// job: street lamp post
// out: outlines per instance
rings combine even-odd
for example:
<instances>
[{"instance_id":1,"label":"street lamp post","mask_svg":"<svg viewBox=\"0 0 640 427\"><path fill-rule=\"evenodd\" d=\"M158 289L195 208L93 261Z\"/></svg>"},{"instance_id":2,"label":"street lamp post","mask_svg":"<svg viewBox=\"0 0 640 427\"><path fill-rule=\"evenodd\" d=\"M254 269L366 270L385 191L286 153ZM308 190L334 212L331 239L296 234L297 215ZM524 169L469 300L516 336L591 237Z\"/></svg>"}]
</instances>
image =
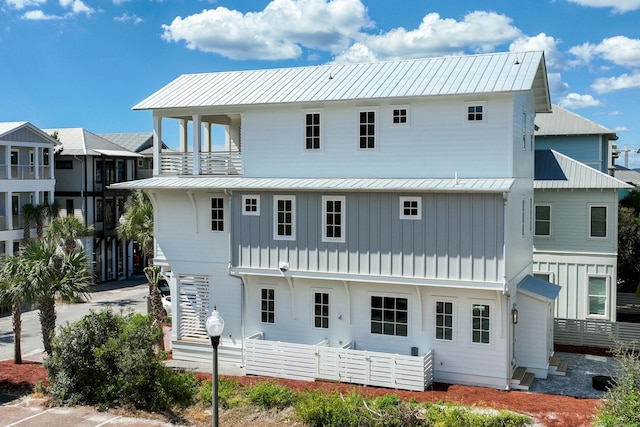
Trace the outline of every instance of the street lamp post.
<instances>
[{"instance_id":1,"label":"street lamp post","mask_svg":"<svg viewBox=\"0 0 640 427\"><path fill-rule=\"evenodd\" d=\"M214 305L214 309L209 317L206 321L206 327L213 349L213 362L212 385L212 423L213 427L218 427L218 348L220 341L220 337L224 328L224 321L217 310L217 309Z\"/></svg>"}]
</instances>

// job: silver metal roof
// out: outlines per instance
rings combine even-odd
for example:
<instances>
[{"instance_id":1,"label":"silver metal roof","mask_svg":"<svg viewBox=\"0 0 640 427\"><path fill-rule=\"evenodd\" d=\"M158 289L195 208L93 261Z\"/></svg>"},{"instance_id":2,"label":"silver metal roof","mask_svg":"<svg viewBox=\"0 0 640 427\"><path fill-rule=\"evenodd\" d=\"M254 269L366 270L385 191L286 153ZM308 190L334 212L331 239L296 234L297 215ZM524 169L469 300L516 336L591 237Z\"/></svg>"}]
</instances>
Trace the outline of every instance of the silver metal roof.
<instances>
[{"instance_id":1,"label":"silver metal roof","mask_svg":"<svg viewBox=\"0 0 640 427\"><path fill-rule=\"evenodd\" d=\"M130 151L83 128L62 128L60 129L48 129L44 131L50 133L57 132L59 141L62 143L63 148L62 155L80 155L99 156L102 154L113 156L128 156L135 155Z\"/></svg>"},{"instance_id":2,"label":"silver metal roof","mask_svg":"<svg viewBox=\"0 0 640 427\"><path fill-rule=\"evenodd\" d=\"M533 90L537 112L549 112L551 107L543 52L522 52L433 58L354 64L338 64L303 67L182 75L132 108L136 110L146 110L227 106L237 106L377 99L423 97L428 96L517 92Z\"/></svg>"},{"instance_id":3,"label":"silver metal roof","mask_svg":"<svg viewBox=\"0 0 640 427\"><path fill-rule=\"evenodd\" d=\"M619 165L615 165L614 176L621 181L625 182L632 185L636 186L640 185L640 171L633 169L629 169Z\"/></svg>"},{"instance_id":4,"label":"silver metal roof","mask_svg":"<svg viewBox=\"0 0 640 427\"><path fill-rule=\"evenodd\" d=\"M535 133L536 136L576 135L610 135L610 139L617 139L616 132L556 105L552 105L552 113L542 113L536 115L535 122L538 128Z\"/></svg>"},{"instance_id":5,"label":"silver metal roof","mask_svg":"<svg viewBox=\"0 0 640 427\"><path fill-rule=\"evenodd\" d=\"M495 193L508 192L514 183L514 179L389 179L353 178L346 179L336 178L255 178L233 177L179 177L157 177L141 180L112 184L109 188L141 189L145 190L158 189L246 190L307 191L340 191L351 192L364 191L397 192L401 191L483 193Z\"/></svg>"},{"instance_id":6,"label":"silver metal roof","mask_svg":"<svg viewBox=\"0 0 640 427\"><path fill-rule=\"evenodd\" d=\"M622 189L626 188L631 189L633 187L615 178L553 150L536 150L534 189Z\"/></svg>"}]
</instances>

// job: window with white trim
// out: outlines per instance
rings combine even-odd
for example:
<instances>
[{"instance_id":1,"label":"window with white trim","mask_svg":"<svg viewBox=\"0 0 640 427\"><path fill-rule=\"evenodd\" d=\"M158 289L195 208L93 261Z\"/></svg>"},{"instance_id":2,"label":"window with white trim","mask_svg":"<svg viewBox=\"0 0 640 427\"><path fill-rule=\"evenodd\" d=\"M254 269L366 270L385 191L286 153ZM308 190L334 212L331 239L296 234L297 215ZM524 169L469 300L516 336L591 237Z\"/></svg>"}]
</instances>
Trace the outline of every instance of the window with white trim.
<instances>
[{"instance_id":1,"label":"window with white trim","mask_svg":"<svg viewBox=\"0 0 640 427\"><path fill-rule=\"evenodd\" d=\"M367 111L359 111L359 149L376 149L376 112L372 110Z\"/></svg>"},{"instance_id":2,"label":"window with white trim","mask_svg":"<svg viewBox=\"0 0 640 427\"><path fill-rule=\"evenodd\" d=\"M310 112L305 114L305 150L321 150L321 112Z\"/></svg>"},{"instance_id":3,"label":"window with white trim","mask_svg":"<svg viewBox=\"0 0 640 427\"><path fill-rule=\"evenodd\" d=\"M589 208L589 238L607 238L607 216L608 218L607 206L601 205L590 205Z\"/></svg>"},{"instance_id":4,"label":"window with white trim","mask_svg":"<svg viewBox=\"0 0 640 427\"><path fill-rule=\"evenodd\" d=\"M607 308L608 304L608 281L606 276L588 276L588 316L593 317L604 318L608 317L608 312Z\"/></svg>"},{"instance_id":5,"label":"window with white trim","mask_svg":"<svg viewBox=\"0 0 640 427\"><path fill-rule=\"evenodd\" d=\"M401 298L382 296L371 296L371 333L376 334L402 336L408 336L408 298Z\"/></svg>"},{"instance_id":6,"label":"window with white trim","mask_svg":"<svg viewBox=\"0 0 640 427\"><path fill-rule=\"evenodd\" d=\"M242 215L255 216L260 216L260 195L242 195Z\"/></svg>"},{"instance_id":7,"label":"window with white trim","mask_svg":"<svg viewBox=\"0 0 640 427\"><path fill-rule=\"evenodd\" d=\"M552 273L550 272L534 272L533 275L533 277L538 279L546 281L550 283L553 283L552 278Z\"/></svg>"},{"instance_id":8,"label":"window with white trim","mask_svg":"<svg viewBox=\"0 0 640 427\"><path fill-rule=\"evenodd\" d=\"M327 196L322 196L323 208L323 229L322 240L326 242L345 242L345 197Z\"/></svg>"},{"instance_id":9,"label":"window with white trim","mask_svg":"<svg viewBox=\"0 0 640 427\"><path fill-rule=\"evenodd\" d=\"M274 240L295 240L295 196L274 196Z\"/></svg>"},{"instance_id":10,"label":"window with white trim","mask_svg":"<svg viewBox=\"0 0 640 427\"><path fill-rule=\"evenodd\" d=\"M477 123L485 121L485 116L486 112L484 103L467 103L467 121Z\"/></svg>"},{"instance_id":11,"label":"window with white trim","mask_svg":"<svg viewBox=\"0 0 640 427\"><path fill-rule=\"evenodd\" d=\"M486 304L472 304L472 342L474 343L489 344L490 342L490 305Z\"/></svg>"},{"instance_id":12,"label":"window with white trim","mask_svg":"<svg viewBox=\"0 0 640 427\"><path fill-rule=\"evenodd\" d=\"M421 197L400 197L400 219L419 220L421 219Z\"/></svg>"},{"instance_id":13,"label":"window with white trim","mask_svg":"<svg viewBox=\"0 0 640 427\"><path fill-rule=\"evenodd\" d=\"M224 198L218 197L211 197L211 231L218 232L224 231Z\"/></svg>"},{"instance_id":14,"label":"window with white trim","mask_svg":"<svg viewBox=\"0 0 640 427\"><path fill-rule=\"evenodd\" d=\"M275 324L275 289L271 288L262 288L261 291L261 322L269 324Z\"/></svg>"},{"instance_id":15,"label":"window with white trim","mask_svg":"<svg viewBox=\"0 0 640 427\"><path fill-rule=\"evenodd\" d=\"M325 329L329 328L329 299L330 297L328 292L314 292L314 328L320 328Z\"/></svg>"},{"instance_id":16,"label":"window with white trim","mask_svg":"<svg viewBox=\"0 0 640 427\"><path fill-rule=\"evenodd\" d=\"M404 125L408 124L409 120L409 108L405 106L399 107L401 106L394 106L392 109L392 123L395 125Z\"/></svg>"},{"instance_id":17,"label":"window with white trim","mask_svg":"<svg viewBox=\"0 0 640 427\"><path fill-rule=\"evenodd\" d=\"M534 235L537 237L551 237L551 205L535 205L535 218Z\"/></svg>"},{"instance_id":18,"label":"window with white trim","mask_svg":"<svg viewBox=\"0 0 640 427\"><path fill-rule=\"evenodd\" d=\"M449 301L441 301L437 300L435 303L435 338L438 340L453 341L453 302Z\"/></svg>"}]
</instances>

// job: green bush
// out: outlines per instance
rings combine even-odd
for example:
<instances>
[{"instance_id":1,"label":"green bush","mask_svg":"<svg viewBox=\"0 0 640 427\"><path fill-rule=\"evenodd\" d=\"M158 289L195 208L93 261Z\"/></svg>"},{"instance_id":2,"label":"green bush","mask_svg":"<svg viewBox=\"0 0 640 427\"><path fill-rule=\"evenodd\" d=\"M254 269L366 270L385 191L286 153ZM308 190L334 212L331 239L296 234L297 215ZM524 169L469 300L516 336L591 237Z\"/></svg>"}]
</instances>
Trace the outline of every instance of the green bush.
<instances>
[{"instance_id":1,"label":"green bush","mask_svg":"<svg viewBox=\"0 0 640 427\"><path fill-rule=\"evenodd\" d=\"M594 425L606 427L623 426L640 426L640 355L636 347L636 343L618 343L613 350L614 357L620 362L620 368L613 387L607 391L606 395L599 408Z\"/></svg>"},{"instance_id":2,"label":"green bush","mask_svg":"<svg viewBox=\"0 0 640 427\"><path fill-rule=\"evenodd\" d=\"M353 393L344 398L336 392L324 394L318 391L308 391L301 396L298 402L294 407L294 412L304 423L314 427L336 426L353 427L364 426L369 425L362 422L365 415L361 413L358 403L360 400L360 396Z\"/></svg>"},{"instance_id":3,"label":"green bush","mask_svg":"<svg viewBox=\"0 0 640 427\"><path fill-rule=\"evenodd\" d=\"M219 377L218 382L218 392L219 406L226 409L230 408L241 399L238 395L240 388L240 384L235 380L223 377ZM203 405L208 406L212 405L212 380L203 380L198 389L196 400Z\"/></svg>"},{"instance_id":4,"label":"green bush","mask_svg":"<svg viewBox=\"0 0 640 427\"><path fill-rule=\"evenodd\" d=\"M192 403L197 384L193 374L177 374L163 364L163 355L156 352L156 344L162 335L160 327L152 322L151 317L138 314L115 313L110 308L99 312L93 311L77 322L63 326L58 335L54 338L52 355L44 361L51 384L48 390L56 403L69 405L86 404L108 407L123 405L132 405L138 409L165 410L173 406L185 407Z\"/></svg>"},{"instance_id":5,"label":"green bush","mask_svg":"<svg viewBox=\"0 0 640 427\"><path fill-rule=\"evenodd\" d=\"M263 408L270 409L274 408L279 409L284 409L285 407L292 406L297 400L297 394L288 388L271 382L261 382L249 388L246 395L253 404Z\"/></svg>"}]
</instances>

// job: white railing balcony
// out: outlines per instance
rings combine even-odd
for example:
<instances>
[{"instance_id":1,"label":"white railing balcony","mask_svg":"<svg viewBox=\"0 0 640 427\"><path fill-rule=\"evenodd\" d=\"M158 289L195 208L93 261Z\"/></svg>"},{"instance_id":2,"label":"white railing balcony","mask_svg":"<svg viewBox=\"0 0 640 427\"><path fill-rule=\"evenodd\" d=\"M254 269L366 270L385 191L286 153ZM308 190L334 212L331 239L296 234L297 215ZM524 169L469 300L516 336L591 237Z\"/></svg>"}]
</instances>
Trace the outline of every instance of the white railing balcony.
<instances>
[{"instance_id":1,"label":"white railing balcony","mask_svg":"<svg viewBox=\"0 0 640 427\"><path fill-rule=\"evenodd\" d=\"M50 179L51 177L50 171L50 167L47 165L43 165L39 167L39 179Z\"/></svg>"},{"instance_id":2,"label":"white railing balcony","mask_svg":"<svg viewBox=\"0 0 640 427\"><path fill-rule=\"evenodd\" d=\"M35 170L34 166L30 165L11 165L11 175L12 179L35 179Z\"/></svg>"},{"instance_id":3,"label":"white railing balcony","mask_svg":"<svg viewBox=\"0 0 640 427\"><path fill-rule=\"evenodd\" d=\"M8 230L7 229L7 217L5 216L0 216L0 231Z\"/></svg>"},{"instance_id":4,"label":"white railing balcony","mask_svg":"<svg viewBox=\"0 0 640 427\"><path fill-rule=\"evenodd\" d=\"M215 151L213 152L201 152L199 156L199 175L242 175L242 166L241 153L238 151ZM161 153L160 174L190 175L194 174L194 158L193 153L189 152L170 153Z\"/></svg>"},{"instance_id":5,"label":"white railing balcony","mask_svg":"<svg viewBox=\"0 0 640 427\"><path fill-rule=\"evenodd\" d=\"M8 165L4 164L0 164L0 179L7 179L8 177Z\"/></svg>"},{"instance_id":6,"label":"white railing balcony","mask_svg":"<svg viewBox=\"0 0 640 427\"><path fill-rule=\"evenodd\" d=\"M153 170L151 169L146 169L138 168L136 171L136 179L142 179L151 178L153 175Z\"/></svg>"}]
</instances>

